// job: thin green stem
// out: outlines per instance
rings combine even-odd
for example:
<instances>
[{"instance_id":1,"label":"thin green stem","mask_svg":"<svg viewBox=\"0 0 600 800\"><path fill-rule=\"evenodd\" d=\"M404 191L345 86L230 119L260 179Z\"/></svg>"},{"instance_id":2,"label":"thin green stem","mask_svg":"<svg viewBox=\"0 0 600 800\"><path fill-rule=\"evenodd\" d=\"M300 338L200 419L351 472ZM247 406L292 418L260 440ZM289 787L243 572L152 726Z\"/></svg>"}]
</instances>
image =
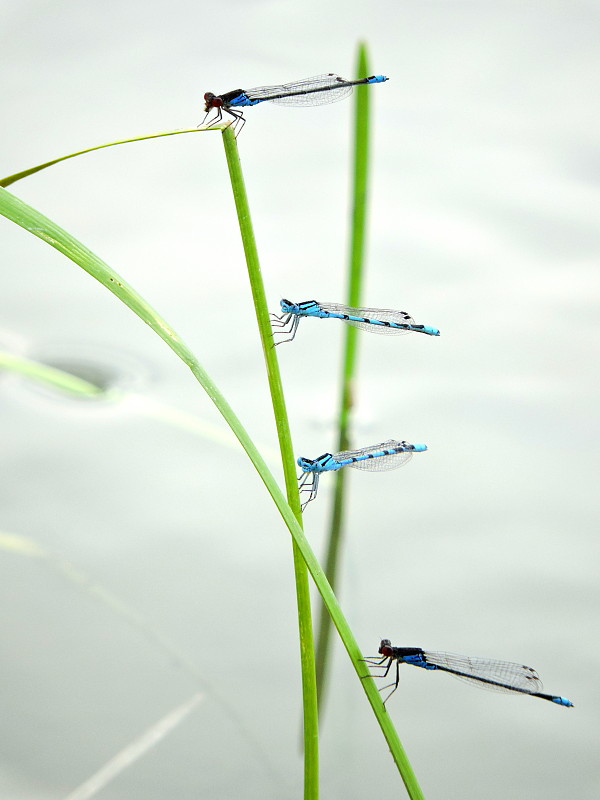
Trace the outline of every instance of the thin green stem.
<instances>
[{"instance_id":1,"label":"thin green stem","mask_svg":"<svg viewBox=\"0 0 600 800\"><path fill-rule=\"evenodd\" d=\"M214 127L201 127L189 129L181 129L137 136L132 138L123 139L91 147L62 156L0 179L0 187L7 187L13 183L63 161L98 150L119 145L150 139L189 133L197 133L209 130L220 130L221 126Z\"/></svg>"},{"instance_id":2,"label":"thin green stem","mask_svg":"<svg viewBox=\"0 0 600 800\"><path fill-rule=\"evenodd\" d=\"M288 502L300 526L302 521L292 442L278 362L273 342L269 314L245 185L236 140L230 127L223 130L223 140L234 197L266 367L282 460ZM297 545L293 542L293 554L298 614L301 663L303 708L304 762L304 798L316 800L319 791L318 746L318 710L311 608L308 573L303 557Z\"/></svg>"},{"instance_id":3,"label":"thin green stem","mask_svg":"<svg viewBox=\"0 0 600 800\"><path fill-rule=\"evenodd\" d=\"M369 113L371 92L368 86L358 86L355 95L352 213L349 274L346 304L355 307L360 305L365 243L369 144ZM353 383L357 358L357 328L346 324L343 349L340 404L338 412L338 451L350 450L350 429L353 400ZM334 590L337 584L337 573L343 534L346 470L335 472L334 496L326 548L325 572ZM318 627L316 663L320 712L324 706L329 659L331 623L328 615L321 606ZM361 44L358 51L356 79L370 75L370 70L366 46Z\"/></svg>"}]
</instances>

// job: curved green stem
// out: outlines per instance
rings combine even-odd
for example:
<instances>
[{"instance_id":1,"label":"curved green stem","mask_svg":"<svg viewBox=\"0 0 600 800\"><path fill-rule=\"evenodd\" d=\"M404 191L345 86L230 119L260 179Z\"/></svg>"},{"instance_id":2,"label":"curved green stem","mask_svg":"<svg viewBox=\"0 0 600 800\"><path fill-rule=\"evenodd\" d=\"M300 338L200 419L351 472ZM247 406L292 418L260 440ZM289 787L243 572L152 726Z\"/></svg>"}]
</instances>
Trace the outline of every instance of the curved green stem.
<instances>
[{"instance_id":1,"label":"curved green stem","mask_svg":"<svg viewBox=\"0 0 600 800\"><path fill-rule=\"evenodd\" d=\"M0 187L6 187L22 179L63 161L98 150L123 144L131 143L150 139L189 133L197 133L209 130L220 130L223 126L211 127L200 127L189 129L180 129L128 138L115 141L94 146L59 157L11 175L0 179Z\"/></svg>"}]
</instances>

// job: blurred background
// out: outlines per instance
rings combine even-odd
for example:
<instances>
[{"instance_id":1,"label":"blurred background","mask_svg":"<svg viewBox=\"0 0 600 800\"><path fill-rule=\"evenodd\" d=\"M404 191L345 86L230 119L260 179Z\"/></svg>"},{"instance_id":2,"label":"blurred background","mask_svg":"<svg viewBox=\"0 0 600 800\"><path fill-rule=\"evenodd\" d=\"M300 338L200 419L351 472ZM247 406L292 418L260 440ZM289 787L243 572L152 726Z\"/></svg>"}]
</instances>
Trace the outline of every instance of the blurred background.
<instances>
[{"instance_id":1,"label":"blurred background","mask_svg":"<svg viewBox=\"0 0 600 800\"><path fill-rule=\"evenodd\" d=\"M599 227L598 2L287 2L31 2L1 3L2 91L2 176L101 142L202 123L204 94L290 81L331 71L352 77L358 40L369 42L372 72L388 75L389 82L371 88L373 131L365 305L402 309L443 332L439 338L361 336L354 444L359 447L392 438L426 442L430 448L398 473L352 473L339 597L364 654L374 655L383 636L398 644L518 661L538 668L548 691L570 697L576 708L478 691L449 677L405 668L389 709L427 798L596 798L599 691L597 498ZM76 401L7 374L0 374L0 644L2 651L0 794L3 799L297 798L301 795L299 658L290 538L246 456L225 438L226 427L191 375L158 338L100 285L47 245L2 219L1 348L73 370L121 391L121 400ZM77 237L125 277L176 328L220 387L278 474L274 425L220 134L211 132L166 138L96 152L28 178L9 189ZM239 144L270 306L277 311L280 298L341 302L345 300L352 100L318 108L296 109L266 104L249 110ZM352 667L336 637L322 736L322 797L405 796L403 787ZM342 323L305 320L295 341L279 350L296 453L311 458L334 448ZM166 736L96 790L86 781L173 712L177 718ZM324 475L317 500L305 512L306 534L320 557L334 480Z\"/></svg>"}]
</instances>

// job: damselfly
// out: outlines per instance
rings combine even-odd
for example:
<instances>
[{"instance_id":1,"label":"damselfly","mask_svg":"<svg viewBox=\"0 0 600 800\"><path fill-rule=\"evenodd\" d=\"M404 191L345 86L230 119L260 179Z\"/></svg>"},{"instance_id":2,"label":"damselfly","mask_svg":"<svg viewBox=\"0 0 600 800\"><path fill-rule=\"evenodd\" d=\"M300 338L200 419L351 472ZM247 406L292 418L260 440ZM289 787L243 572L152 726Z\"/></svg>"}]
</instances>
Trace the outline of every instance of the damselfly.
<instances>
[{"instance_id":1,"label":"damselfly","mask_svg":"<svg viewBox=\"0 0 600 800\"><path fill-rule=\"evenodd\" d=\"M350 81L331 73L280 85L259 87L247 90L238 89L219 95L209 92L204 94L206 116L203 125L212 111L216 109L216 116L209 124L215 124L221 120L223 111L234 117L233 126L240 124L238 135L246 122L242 112L237 109L252 106L268 101L284 105L307 106L318 106L338 101L349 95L355 85L381 83L388 80L384 75L377 75L362 79Z\"/></svg>"},{"instance_id":2,"label":"damselfly","mask_svg":"<svg viewBox=\"0 0 600 800\"><path fill-rule=\"evenodd\" d=\"M393 663L396 662L396 677L394 682L382 687L380 691L393 687L383 703L397 690L399 682L399 667L402 662L430 670L440 670L479 687L501 692L526 694L553 702L566 707L574 706L566 697L542 693L543 685L537 672L532 668L518 663L464 656L445 652L426 651L415 647L393 647L389 639L382 639L378 651L382 658L374 657L363 659L371 666L384 670L382 674L374 677L386 678Z\"/></svg>"},{"instance_id":3,"label":"damselfly","mask_svg":"<svg viewBox=\"0 0 600 800\"><path fill-rule=\"evenodd\" d=\"M421 333L437 337L440 333L437 328L429 326L416 324L413 318L406 312L386 309L368 308L356 308L341 304L321 303L314 300L295 303L283 298L280 302L282 315L271 314L272 325L275 329L274 334L291 334L288 338L280 341L275 344L292 341L295 337L301 317L312 317L324 319L331 318L343 320L358 328L380 334L405 334L410 332Z\"/></svg>"},{"instance_id":4,"label":"damselfly","mask_svg":"<svg viewBox=\"0 0 600 800\"><path fill-rule=\"evenodd\" d=\"M308 498L302 504L302 510L317 496L319 477L321 473L327 471L336 471L346 466L369 471L385 471L401 467L411 459L414 452L421 452L427 450L427 446L423 444L411 444L405 441L389 440L382 443L354 450L342 451L334 454L326 453L314 460L298 457L297 464L303 470L299 478L299 490L302 498L302 493L308 493Z\"/></svg>"}]
</instances>

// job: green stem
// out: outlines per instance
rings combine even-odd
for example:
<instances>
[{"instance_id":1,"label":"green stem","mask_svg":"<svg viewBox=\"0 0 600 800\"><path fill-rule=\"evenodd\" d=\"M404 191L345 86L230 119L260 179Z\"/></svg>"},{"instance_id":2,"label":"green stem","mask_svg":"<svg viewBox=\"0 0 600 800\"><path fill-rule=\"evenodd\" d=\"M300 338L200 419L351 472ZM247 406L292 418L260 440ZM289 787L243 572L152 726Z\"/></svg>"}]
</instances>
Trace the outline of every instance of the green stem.
<instances>
[{"instance_id":1,"label":"green stem","mask_svg":"<svg viewBox=\"0 0 600 800\"><path fill-rule=\"evenodd\" d=\"M360 305L365 243L368 171L370 87L359 85L356 90L354 129L352 218L350 250L349 279L346 304L355 307ZM340 404L338 412L338 438L337 451L350 450L350 428L353 399L352 389L357 357L357 328L346 324L344 341ZM335 472L334 496L325 555L325 573L335 591L337 583L337 574L343 534L346 470ZM323 709L328 670L331 628L329 616L321 606L318 627L316 663L318 692L321 713ZM358 51L356 79L369 75L370 71L366 46L361 44Z\"/></svg>"},{"instance_id":2,"label":"green stem","mask_svg":"<svg viewBox=\"0 0 600 800\"><path fill-rule=\"evenodd\" d=\"M278 362L273 342L269 314L238 149L232 130L228 127L223 130L223 140L244 249L254 304L263 350L281 454L288 502L300 526L302 521L292 442ZM318 746L318 711L311 609L308 574L305 562L297 545L293 542L293 554L298 613L302 682L304 749L304 798L316 800L319 791Z\"/></svg>"},{"instance_id":3,"label":"green stem","mask_svg":"<svg viewBox=\"0 0 600 800\"><path fill-rule=\"evenodd\" d=\"M34 174L46 168L72 158L98 150L123 144L175 135L191 133L197 133L208 130L220 130L220 127L211 128L199 127L200 128L182 129L143 135L131 138L123 139L91 147L62 156L0 179L0 187L6 187L17 181Z\"/></svg>"}]
</instances>

